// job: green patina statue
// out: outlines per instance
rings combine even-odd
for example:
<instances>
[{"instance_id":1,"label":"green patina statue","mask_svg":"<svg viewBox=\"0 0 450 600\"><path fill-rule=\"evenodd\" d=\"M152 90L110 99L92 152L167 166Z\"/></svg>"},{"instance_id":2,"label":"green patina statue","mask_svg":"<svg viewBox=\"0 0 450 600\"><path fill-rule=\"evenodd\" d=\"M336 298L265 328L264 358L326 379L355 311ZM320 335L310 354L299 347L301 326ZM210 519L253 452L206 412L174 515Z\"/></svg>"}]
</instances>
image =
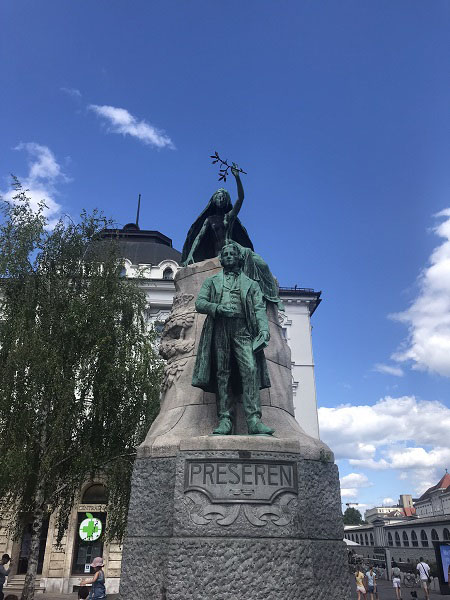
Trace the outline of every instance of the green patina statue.
<instances>
[{"instance_id":1,"label":"green patina statue","mask_svg":"<svg viewBox=\"0 0 450 600\"><path fill-rule=\"evenodd\" d=\"M225 244L232 240L253 251L253 246L246 230L237 216L242 206L244 195L243 186L237 168L233 167L232 171L237 183L238 198L233 207L230 196L226 189L221 188L214 193L206 207L190 228L182 252L182 264L187 265L217 256Z\"/></svg>"},{"instance_id":2,"label":"green patina statue","mask_svg":"<svg viewBox=\"0 0 450 600\"><path fill-rule=\"evenodd\" d=\"M219 189L211 198L207 206L190 228L182 251L182 264L186 266L193 263L216 257L224 246L232 241L239 245L242 256L242 271L251 279L257 282L265 299L278 305L279 310L285 310L279 297L278 286L267 264L261 256L253 251L253 245L245 228L239 220L238 215L244 201L244 191L237 164L232 167L232 173L236 180L238 195L236 203L232 205L229 193L223 189Z\"/></svg>"},{"instance_id":3,"label":"green patina statue","mask_svg":"<svg viewBox=\"0 0 450 600\"><path fill-rule=\"evenodd\" d=\"M191 385L216 394L219 423L213 434L228 435L232 433L235 409L232 392L241 393L249 434L272 435L275 431L261 422L261 408L259 390L271 386L263 350L270 338L269 327L264 299L259 285L245 274L242 269L244 258L239 244L232 242L221 248L220 259L223 270L204 281L196 301L196 311L208 315L202 331Z\"/></svg>"}]
</instances>

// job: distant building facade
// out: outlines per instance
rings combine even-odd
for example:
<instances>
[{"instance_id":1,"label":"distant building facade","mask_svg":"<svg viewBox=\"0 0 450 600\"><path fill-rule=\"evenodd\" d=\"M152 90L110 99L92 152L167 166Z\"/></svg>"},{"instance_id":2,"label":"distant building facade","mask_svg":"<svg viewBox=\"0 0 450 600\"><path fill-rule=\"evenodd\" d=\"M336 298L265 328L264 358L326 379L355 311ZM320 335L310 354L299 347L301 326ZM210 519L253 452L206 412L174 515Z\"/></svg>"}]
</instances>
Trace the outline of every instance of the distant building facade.
<instances>
[{"instance_id":1,"label":"distant building facade","mask_svg":"<svg viewBox=\"0 0 450 600\"><path fill-rule=\"evenodd\" d=\"M55 515L50 515L46 521L41 535L37 584L41 591L63 593L70 593L79 585L80 579L84 577L89 564L95 556L103 556L106 566L107 593L117 593L120 579L122 547L115 543L104 544L101 536L94 542L83 541L79 533L81 523L88 512L101 522L104 531L107 520L107 483L100 478L85 483L73 508L68 529L59 546L56 546ZM147 299L146 315L148 322L154 324L157 331L162 329L163 324L169 315L175 292L174 277L180 266L181 254L173 248L171 239L158 231L142 230L135 224L129 224L119 230L107 230L102 233L104 239L113 238L118 239L123 260L122 276L132 278L139 278L139 284L145 291ZM291 349L295 414L298 421L309 435L319 438L310 319L320 302L320 293L309 288L280 288L280 295L286 307L285 313L280 313L280 320L286 340ZM13 563L5 591L18 593L23 586L27 567L31 534L31 525L25 529L21 539L14 541L8 533L8 515L3 515L4 519L0 523L0 554L7 553L11 555Z\"/></svg>"},{"instance_id":2,"label":"distant building facade","mask_svg":"<svg viewBox=\"0 0 450 600\"><path fill-rule=\"evenodd\" d=\"M422 517L429 516L439 516L450 515L450 475L446 473L437 484L429 488L420 498L415 500L414 503L418 516Z\"/></svg>"},{"instance_id":3,"label":"distant building facade","mask_svg":"<svg viewBox=\"0 0 450 600\"><path fill-rule=\"evenodd\" d=\"M364 519L370 523L374 522L376 520L381 518L388 522L403 517L410 517L416 515L416 510L413 504L413 499L411 495L405 495L400 495L399 501L397 505L388 507L386 506L369 508L364 514Z\"/></svg>"},{"instance_id":4,"label":"distant building facade","mask_svg":"<svg viewBox=\"0 0 450 600\"><path fill-rule=\"evenodd\" d=\"M450 511L445 503L450 495L450 476L447 472L435 486L428 489L419 499L415 500L409 495L400 496L399 505L395 507L376 507L365 512L365 518L369 523L357 526L344 526L344 538L361 546L352 548L356 553L370 559L376 560L379 555L377 548L388 548L393 561L400 563L417 563L422 555L427 562L435 562L435 555L433 542L442 541L450 541Z\"/></svg>"},{"instance_id":5,"label":"distant building facade","mask_svg":"<svg viewBox=\"0 0 450 600\"><path fill-rule=\"evenodd\" d=\"M352 546L356 553L368 558L376 559L376 547L385 547L390 549L393 560L404 563L418 561L421 555L428 561L435 562L435 555L432 541L450 541L450 517L417 517L388 522L381 519L370 524L355 526L344 526L344 538L358 544L360 548Z\"/></svg>"}]
</instances>

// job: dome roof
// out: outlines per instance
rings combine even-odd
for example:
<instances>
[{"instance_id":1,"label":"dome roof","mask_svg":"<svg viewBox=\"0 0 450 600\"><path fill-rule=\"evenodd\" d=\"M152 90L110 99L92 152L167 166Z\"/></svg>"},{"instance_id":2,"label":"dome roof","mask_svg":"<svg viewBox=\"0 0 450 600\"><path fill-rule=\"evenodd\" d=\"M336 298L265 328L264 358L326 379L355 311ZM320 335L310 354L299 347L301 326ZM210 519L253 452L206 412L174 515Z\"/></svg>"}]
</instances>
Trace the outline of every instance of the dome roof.
<instances>
[{"instance_id":1,"label":"dome roof","mask_svg":"<svg viewBox=\"0 0 450 600\"><path fill-rule=\"evenodd\" d=\"M181 253L172 247L172 240L160 232L151 230L141 230L135 223L129 223L121 229L105 229L100 235L101 239L109 239L113 238L118 239L121 253L124 259L128 259L133 265L146 264L156 265L165 260L173 260L179 264L181 261Z\"/></svg>"}]
</instances>

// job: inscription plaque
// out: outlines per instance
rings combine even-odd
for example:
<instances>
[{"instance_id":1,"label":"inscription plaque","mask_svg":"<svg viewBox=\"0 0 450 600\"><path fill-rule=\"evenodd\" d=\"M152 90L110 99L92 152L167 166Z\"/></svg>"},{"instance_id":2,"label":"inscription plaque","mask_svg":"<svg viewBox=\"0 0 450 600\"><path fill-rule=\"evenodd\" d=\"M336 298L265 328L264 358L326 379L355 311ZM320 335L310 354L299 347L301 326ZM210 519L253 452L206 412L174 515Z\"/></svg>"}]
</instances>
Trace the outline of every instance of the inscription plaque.
<instances>
[{"instance_id":1,"label":"inscription plaque","mask_svg":"<svg viewBox=\"0 0 450 600\"><path fill-rule=\"evenodd\" d=\"M296 463L288 461L243 460L237 459L187 459L185 465L185 481L184 492L199 491L207 495L211 503L271 503L279 494L287 492L298 494Z\"/></svg>"}]
</instances>

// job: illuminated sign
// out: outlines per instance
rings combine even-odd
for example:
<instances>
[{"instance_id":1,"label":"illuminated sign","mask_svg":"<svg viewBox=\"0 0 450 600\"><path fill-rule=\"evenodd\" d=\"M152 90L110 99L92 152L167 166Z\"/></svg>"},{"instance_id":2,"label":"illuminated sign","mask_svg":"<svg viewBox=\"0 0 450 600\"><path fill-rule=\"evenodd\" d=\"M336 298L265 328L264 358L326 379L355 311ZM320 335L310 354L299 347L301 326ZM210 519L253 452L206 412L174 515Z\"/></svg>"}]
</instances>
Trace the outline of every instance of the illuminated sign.
<instances>
[{"instance_id":1,"label":"illuminated sign","mask_svg":"<svg viewBox=\"0 0 450 600\"><path fill-rule=\"evenodd\" d=\"M95 541L101 537L102 531L102 525L101 521L90 513L86 512L87 518L83 520L80 524L79 529L79 535L82 541Z\"/></svg>"}]
</instances>

